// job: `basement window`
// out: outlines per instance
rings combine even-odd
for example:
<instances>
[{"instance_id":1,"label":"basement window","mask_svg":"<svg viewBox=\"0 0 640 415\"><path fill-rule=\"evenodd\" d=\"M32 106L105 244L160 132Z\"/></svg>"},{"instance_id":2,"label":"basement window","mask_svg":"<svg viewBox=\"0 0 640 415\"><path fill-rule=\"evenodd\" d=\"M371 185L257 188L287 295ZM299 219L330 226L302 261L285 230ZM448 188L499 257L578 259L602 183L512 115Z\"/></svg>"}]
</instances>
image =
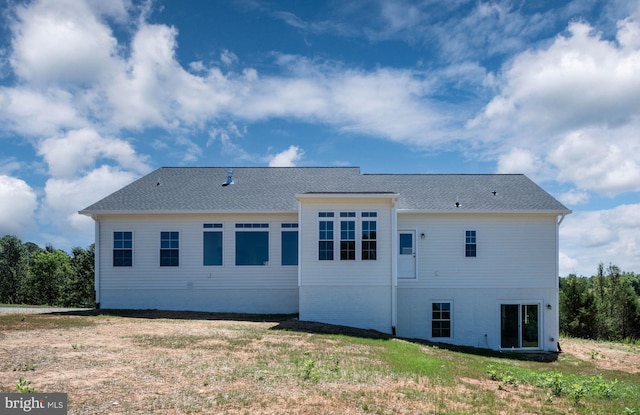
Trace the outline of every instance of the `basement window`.
<instances>
[{"instance_id":1,"label":"basement window","mask_svg":"<svg viewBox=\"0 0 640 415\"><path fill-rule=\"evenodd\" d=\"M432 329L432 338L451 338L451 302L432 302L432 319L431 323Z\"/></svg>"}]
</instances>

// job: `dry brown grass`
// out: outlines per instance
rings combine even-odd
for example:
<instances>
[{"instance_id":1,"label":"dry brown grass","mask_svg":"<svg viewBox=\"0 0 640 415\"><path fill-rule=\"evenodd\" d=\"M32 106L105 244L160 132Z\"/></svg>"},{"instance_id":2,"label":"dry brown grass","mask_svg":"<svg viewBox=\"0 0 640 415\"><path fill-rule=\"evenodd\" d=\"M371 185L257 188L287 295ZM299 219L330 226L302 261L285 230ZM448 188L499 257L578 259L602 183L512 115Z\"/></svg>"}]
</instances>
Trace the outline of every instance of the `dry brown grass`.
<instances>
[{"instance_id":1,"label":"dry brown grass","mask_svg":"<svg viewBox=\"0 0 640 415\"><path fill-rule=\"evenodd\" d=\"M5 325L0 340L0 391L12 392L20 376L28 380L41 392L68 392L70 414L344 414L527 413L564 413L569 405L549 405L544 391L529 385L505 387L485 377L460 376L452 381L391 371L380 357L376 342L352 341L295 330L273 330L287 326L274 321L244 321L235 317L227 320L201 315L166 315L154 314L136 318L112 316L41 316L35 324ZM86 319L88 324L58 326L54 319ZM638 365L638 353L625 355L625 366ZM431 355L439 354L427 346L418 346ZM450 361L451 357L446 355L442 362ZM584 352L577 348L576 357ZM615 356L608 350L606 356Z\"/></svg>"}]
</instances>

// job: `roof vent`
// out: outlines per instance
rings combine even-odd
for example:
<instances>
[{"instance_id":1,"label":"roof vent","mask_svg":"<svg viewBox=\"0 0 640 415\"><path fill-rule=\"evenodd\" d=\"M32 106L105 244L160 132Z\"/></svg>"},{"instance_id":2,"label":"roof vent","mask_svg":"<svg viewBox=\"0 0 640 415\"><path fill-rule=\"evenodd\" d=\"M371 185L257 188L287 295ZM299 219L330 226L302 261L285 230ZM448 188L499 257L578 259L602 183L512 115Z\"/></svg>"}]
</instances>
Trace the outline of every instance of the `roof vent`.
<instances>
[{"instance_id":1,"label":"roof vent","mask_svg":"<svg viewBox=\"0 0 640 415\"><path fill-rule=\"evenodd\" d=\"M227 186L234 183L233 180L233 169L229 168L228 170L227 168L227 180L221 185L223 186Z\"/></svg>"}]
</instances>

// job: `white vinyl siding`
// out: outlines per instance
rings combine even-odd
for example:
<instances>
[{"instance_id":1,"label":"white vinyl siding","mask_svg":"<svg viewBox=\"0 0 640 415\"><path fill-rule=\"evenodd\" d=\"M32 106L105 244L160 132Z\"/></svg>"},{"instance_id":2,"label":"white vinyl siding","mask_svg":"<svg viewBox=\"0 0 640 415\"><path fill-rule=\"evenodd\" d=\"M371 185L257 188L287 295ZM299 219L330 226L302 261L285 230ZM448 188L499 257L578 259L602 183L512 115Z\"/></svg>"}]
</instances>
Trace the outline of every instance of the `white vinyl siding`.
<instances>
[{"instance_id":1,"label":"white vinyl siding","mask_svg":"<svg viewBox=\"0 0 640 415\"><path fill-rule=\"evenodd\" d=\"M416 229L418 235L425 233L425 238L417 238L416 243L417 278L399 281L399 286L434 288L543 288L554 287L557 281L557 262L556 217L549 215L404 215L400 214L398 220L398 229ZM477 258L465 258L465 234L466 230L476 230L477 239Z\"/></svg>"},{"instance_id":2,"label":"white vinyl siding","mask_svg":"<svg viewBox=\"0 0 640 415\"><path fill-rule=\"evenodd\" d=\"M552 215L432 215L399 213L398 229L416 229L417 235L426 234L416 239L416 279L398 279L397 299L398 309L397 334L402 337L419 338L437 341L442 339L432 337L432 329L429 317L432 312L432 303L446 299L455 305L450 342L455 344L494 349L500 348L500 324L499 305L515 298L524 303L525 299L545 305L553 304L552 308L540 307L540 350L557 351L558 326L557 309L558 300L557 275L557 228L556 217ZM474 259L464 257L467 230L476 230L477 255Z\"/></svg>"},{"instance_id":3,"label":"white vinyl siding","mask_svg":"<svg viewBox=\"0 0 640 415\"><path fill-rule=\"evenodd\" d=\"M267 267L235 267L235 224L254 222L257 216L232 215L140 215L100 216L100 241L101 251L99 257L101 306L125 308L130 304L138 308L197 309L205 311L274 312L293 313L298 309L297 267L281 267L278 261ZM204 266L203 257L204 243L203 238L203 223L220 223L224 225L222 266ZM113 231L130 230L135 234L133 252L134 267L113 267ZM179 231L180 267L159 267L160 232L166 230ZM297 214L273 214L259 216L260 223L268 223L278 231L282 223L297 222ZM276 258L281 256L281 232L269 232L269 255Z\"/></svg>"},{"instance_id":4,"label":"white vinyl siding","mask_svg":"<svg viewBox=\"0 0 640 415\"><path fill-rule=\"evenodd\" d=\"M361 199L351 199L346 195L339 199L302 200L300 210L300 316L300 320L318 321L375 330L390 333L392 324L392 290L393 278L392 219L393 211L390 200L382 198ZM318 255L319 222L325 218L318 217L320 212L335 212L334 243L334 261L319 260ZM376 260L361 260L362 244L361 213L376 211ZM340 243L344 239L341 234L341 225L343 221L353 221L355 226L355 260L340 260ZM340 216L340 212L353 212L351 216Z\"/></svg>"},{"instance_id":5,"label":"white vinyl siding","mask_svg":"<svg viewBox=\"0 0 640 415\"><path fill-rule=\"evenodd\" d=\"M367 202L361 200L355 201L347 201L340 199L327 199L318 201L304 201L302 204L300 220L300 243L301 285L382 285L389 286L391 282L392 268L392 256L391 219L392 211L389 200L383 199L373 199ZM340 212L355 212L356 261L341 261L339 248L340 234ZM334 261L318 260L318 248L319 222L326 219L319 217L319 212L335 212L334 243ZM360 212L370 212L375 209L377 213L376 221L377 249L375 261L361 259L361 254L362 249Z\"/></svg>"}]
</instances>

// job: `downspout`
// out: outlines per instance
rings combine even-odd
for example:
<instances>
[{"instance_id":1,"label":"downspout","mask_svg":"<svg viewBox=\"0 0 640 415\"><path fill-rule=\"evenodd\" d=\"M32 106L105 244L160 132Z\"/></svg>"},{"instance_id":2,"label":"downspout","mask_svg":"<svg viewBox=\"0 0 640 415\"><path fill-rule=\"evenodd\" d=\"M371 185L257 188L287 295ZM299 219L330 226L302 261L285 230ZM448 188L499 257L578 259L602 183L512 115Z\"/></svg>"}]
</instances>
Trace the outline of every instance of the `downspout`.
<instances>
[{"instance_id":1,"label":"downspout","mask_svg":"<svg viewBox=\"0 0 640 415\"><path fill-rule=\"evenodd\" d=\"M302 220L302 203L298 199L298 248L297 246L298 252L298 265L297 269L298 275L298 298L300 297L301 279L302 269L301 271L302 263L302 249L301 251L303 233ZM300 306L298 303L298 313L300 308ZM299 299L298 302L299 304Z\"/></svg>"},{"instance_id":2,"label":"downspout","mask_svg":"<svg viewBox=\"0 0 640 415\"><path fill-rule=\"evenodd\" d=\"M398 245L397 237L398 239L397 230L397 198L392 199L391 220L391 294L391 325L392 335L396 336L397 318L397 257Z\"/></svg>"},{"instance_id":3,"label":"downspout","mask_svg":"<svg viewBox=\"0 0 640 415\"><path fill-rule=\"evenodd\" d=\"M560 350L559 335L560 330L559 315L559 247L559 228L566 216L566 214L562 213L557 221L556 232L556 249L555 284L554 297L553 302L554 306L553 317L557 330L554 337L556 341L556 345L551 345L550 348L552 351L559 352Z\"/></svg>"},{"instance_id":4,"label":"downspout","mask_svg":"<svg viewBox=\"0 0 640 415\"><path fill-rule=\"evenodd\" d=\"M101 251L100 240L100 222L97 215L91 215L95 222L95 231L94 262L94 282L95 296L96 308L99 309L100 307L100 267L100 255Z\"/></svg>"}]
</instances>

